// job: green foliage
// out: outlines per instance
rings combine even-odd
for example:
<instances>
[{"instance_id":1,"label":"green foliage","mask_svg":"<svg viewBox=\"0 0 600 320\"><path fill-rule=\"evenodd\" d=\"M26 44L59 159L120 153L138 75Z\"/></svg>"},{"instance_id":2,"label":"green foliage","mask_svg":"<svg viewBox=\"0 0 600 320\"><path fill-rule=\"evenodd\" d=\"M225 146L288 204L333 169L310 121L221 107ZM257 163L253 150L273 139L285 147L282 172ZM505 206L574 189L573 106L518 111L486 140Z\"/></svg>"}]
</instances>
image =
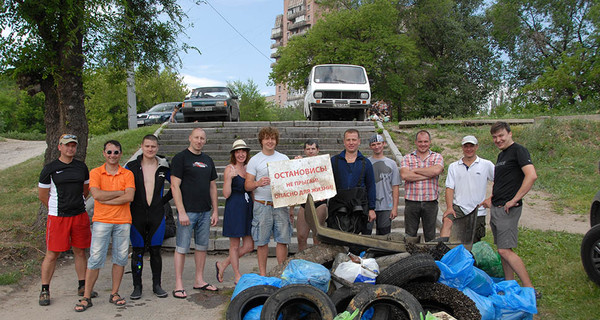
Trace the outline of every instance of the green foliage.
<instances>
[{"instance_id":1,"label":"green foliage","mask_svg":"<svg viewBox=\"0 0 600 320\"><path fill-rule=\"evenodd\" d=\"M240 99L240 113L241 121L252 121L269 120L274 118L274 114L272 109L268 107L268 104L264 96L261 95L257 85L253 80L250 79L245 82L238 80L232 82L228 82L227 85Z\"/></svg>"},{"instance_id":2,"label":"green foliage","mask_svg":"<svg viewBox=\"0 0 600 320\"><path fill-rule=\"evenodd\" d=\"M513 99L514 109L519 109L537 112L553 112L567 109L573 112L583 112L599 109L596 103L591 104L587 101L597 101L600 93L600 66L597 49L600 45L598 12L600 4L593 0L547 0L543 1L513 0L498 0L486 13L491 22L491 33L496 44L510 58L505 65L508 83L511 87L519 90L519 95Z\"/></svg>"},{"instance_id":3,"label":"green foliage","mask_svg":"<svg viewBox=\"0 0 600 320\"><path fill-rule=\"evenodd\" d=\"M44 120L44 97L43 93L39 93L33 96L28 95L25 90L19 90L15 82L9 77L2 75L0 78L0 133L5 133L11 131L39 133L45 133Z\"/></svg>"},{"instance_id":4,"label":"green foliage","mask_svg":"<svg viewBox=\"0 0 600 320\"><path fill-rule=\"evenodd\" d=\"M11 131L7 131L9 132L1 133L0 135L5 138L21 140L38 141L45 140L45 134L44 134L37 132L25 132Z\"/></svg>"},{"instance_id":5,"label":"green foliage","mask_svg":"<svg viewBox=\"0 0 600 320\"><path fill-rule=\"evenodd\" d=\"M127 102L125 74L123 70L110 68L100 68L86 72L84 83L86 95L85 103L90 134L104 134L112 131L126 129L128 125L127 120ZM145 70L136 72L136 100L139 112L144 112L158 103L174 101L182 101L187 93L186 87L179 76L170 69L160 70Z\"/></svg>"}]
</instances>

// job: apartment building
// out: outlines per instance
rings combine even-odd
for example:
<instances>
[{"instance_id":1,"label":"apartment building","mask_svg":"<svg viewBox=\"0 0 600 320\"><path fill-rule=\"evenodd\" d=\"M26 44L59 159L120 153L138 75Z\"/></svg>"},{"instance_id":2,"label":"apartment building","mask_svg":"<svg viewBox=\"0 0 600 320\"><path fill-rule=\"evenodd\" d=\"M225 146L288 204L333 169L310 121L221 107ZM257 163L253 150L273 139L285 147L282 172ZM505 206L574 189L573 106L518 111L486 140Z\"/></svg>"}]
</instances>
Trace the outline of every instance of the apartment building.
<instances>
[{"instance_id":1,"label":"apartment building","mask_svg":"<svg viewBox=\"0 0 600 320\"><path fill-rule=\"evenodd\" d=\"M320 12L317 4L312 0L284 0L284 7L283 14L278 15L275 20L274 28L272 28L271 39L275 41L271 46L271 58L278 60L277 49L282 46L286 46L289 40L295 36L299 36L305 34L317 20L320 16ZM289 89L286 84L282 83L276 84L275 102L281 107L285 107L303 103L304 91Z\"/></svg>"}]
</instances>

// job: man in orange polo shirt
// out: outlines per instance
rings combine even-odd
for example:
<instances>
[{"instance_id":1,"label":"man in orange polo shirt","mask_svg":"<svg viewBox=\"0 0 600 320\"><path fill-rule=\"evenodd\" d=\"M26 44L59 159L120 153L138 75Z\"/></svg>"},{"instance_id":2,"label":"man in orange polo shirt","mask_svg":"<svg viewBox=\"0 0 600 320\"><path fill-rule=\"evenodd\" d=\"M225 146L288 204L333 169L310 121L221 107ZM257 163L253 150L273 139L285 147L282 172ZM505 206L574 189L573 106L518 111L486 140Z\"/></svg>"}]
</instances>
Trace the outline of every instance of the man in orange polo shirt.
<instances>
[{"instance_id":1,"label":"man in orange polo shirt","mask_svg":"<svg viewBox=\"0 0 600 320\"><path fill-rule=\"evenodd\" d=\"M109 245L112 238L112 291L108 302L122 307L126 302L118 293L128 256L130 229L132 220L130 210L130 202L134 200L135 182L133 173L119 165L122 153L121 145L118 141L110 140L104 144L103 156L106 160L105 164L91 171L89 187L94 200L94 210L90 251L87 267L84 296L75 307L75 311L80 312L87 310L92 304L91 296L94 286L99 274L99 270L104 264Z\"/></svg>"}]
</instances>

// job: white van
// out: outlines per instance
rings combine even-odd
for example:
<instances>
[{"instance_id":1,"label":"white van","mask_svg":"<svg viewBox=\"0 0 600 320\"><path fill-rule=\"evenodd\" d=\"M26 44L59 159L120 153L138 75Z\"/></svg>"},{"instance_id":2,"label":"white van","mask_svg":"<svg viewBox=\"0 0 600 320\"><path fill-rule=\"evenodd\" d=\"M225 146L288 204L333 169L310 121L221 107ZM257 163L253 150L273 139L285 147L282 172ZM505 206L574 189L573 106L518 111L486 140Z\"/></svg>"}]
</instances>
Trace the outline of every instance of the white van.
<instances>
[{"instance_id":1,"label":"white van","mask_svg":"<svg viewBox=\"0 0 600 320\"><path fill-rule=\"evenodd\" d=\"M364 120L368 109L370 105L371 94L370 87L366 71L362 66L339 64L315 65L306 81L307 88L304 103L304 113L308 120L340 120L345 119L350 120L355 119L360 121Z\"/></svg>"}]
</instances>

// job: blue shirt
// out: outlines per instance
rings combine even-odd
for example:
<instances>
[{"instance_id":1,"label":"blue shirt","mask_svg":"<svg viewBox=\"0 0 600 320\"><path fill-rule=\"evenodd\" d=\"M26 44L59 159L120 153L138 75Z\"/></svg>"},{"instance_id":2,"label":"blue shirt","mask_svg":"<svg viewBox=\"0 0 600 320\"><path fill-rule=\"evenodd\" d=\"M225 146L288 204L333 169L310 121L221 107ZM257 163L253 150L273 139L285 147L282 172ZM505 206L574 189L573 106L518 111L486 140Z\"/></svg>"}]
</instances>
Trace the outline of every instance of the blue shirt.
<instances>
[{"instance_id":1,"label":"blue shirt","mask_svg":"<svg viewBox=\"0 0 600 320\"><path fill-rule=\"evenodd\" d=\"M359 187L366 188L368 200L369 209L374 210L376 206L376 191L373 167L370 161L362 155L360 151L357 152L357 158L354 163L347 163L345 156L346 151L344 150L338 155L333 156L331 159L333 172L336 182L336 189L341 190ZM364 174L364 180L361 176L363 161L365 165ZM337 164L333 163L337 160Z\"/></svg>"}]
</instances>

